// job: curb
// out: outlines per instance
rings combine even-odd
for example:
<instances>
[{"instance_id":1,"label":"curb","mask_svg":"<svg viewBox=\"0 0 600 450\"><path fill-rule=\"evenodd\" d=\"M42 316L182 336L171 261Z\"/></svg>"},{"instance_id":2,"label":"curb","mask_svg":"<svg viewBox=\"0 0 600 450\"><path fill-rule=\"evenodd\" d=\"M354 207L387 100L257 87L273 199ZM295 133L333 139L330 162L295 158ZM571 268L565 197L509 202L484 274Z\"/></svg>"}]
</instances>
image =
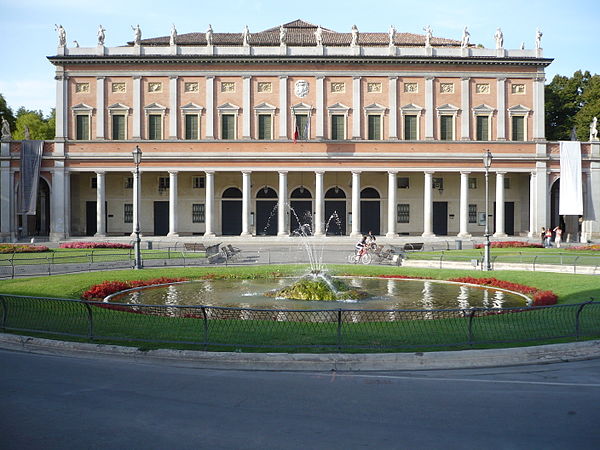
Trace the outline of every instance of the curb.
<instances>
[{"instance_id":1,"label":"curb","mask_svg":"<svg viewBox=\"0 0 600 450\"><path fill-rule=\"evenodd\" d=\"M214 352L162 349L147 351L142 351L134 347L60 341L17 335L0 333L0 348L31 353L95 358L99 357L120 358L138 362L161 363L179 366L183 364L199 368L212 369L304 371L391 371L414 370L460 369L556 363L600 358L600 340L538 346L497 349L379 354L299 354Z\"/></svg>"}]
</instances>

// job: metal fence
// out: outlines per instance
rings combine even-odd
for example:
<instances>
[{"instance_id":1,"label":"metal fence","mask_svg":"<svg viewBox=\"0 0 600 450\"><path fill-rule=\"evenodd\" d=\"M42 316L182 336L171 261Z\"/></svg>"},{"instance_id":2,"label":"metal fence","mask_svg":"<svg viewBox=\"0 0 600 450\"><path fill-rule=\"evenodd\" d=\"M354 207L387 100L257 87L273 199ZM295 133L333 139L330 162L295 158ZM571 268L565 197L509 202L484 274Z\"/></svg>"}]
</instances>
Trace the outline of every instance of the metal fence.
<instances>
[{"instance_id":1,"label":"metal fence","mask_svg":"<svg viewBox=\"0 0 600 450\"><path fill-rule=\"evenodd\" d=\"M496 309L410 310L266 310L205 306L157 306L114 304L65 299L0 295L2 314L1 328L5 331L52 336L65 336L99 342L152 343L168 344L206 350L254 348L287 351L346 351L366 349L372 351L392 351L405 349L466 348L502 343L523 343L600 337L600 302L591 301L577 304L534 307Z\"/></svg>"}]
</instances>

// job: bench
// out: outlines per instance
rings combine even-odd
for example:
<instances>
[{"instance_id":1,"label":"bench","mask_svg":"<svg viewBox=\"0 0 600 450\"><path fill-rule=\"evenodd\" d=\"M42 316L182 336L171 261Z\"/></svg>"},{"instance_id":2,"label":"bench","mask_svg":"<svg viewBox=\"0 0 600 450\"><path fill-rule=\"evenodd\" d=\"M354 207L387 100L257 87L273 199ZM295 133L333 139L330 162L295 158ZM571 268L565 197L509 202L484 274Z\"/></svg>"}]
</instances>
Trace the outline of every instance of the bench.
<instances>
[{"instance_id":1,"label":"bench","mask_svg":"<svg viewBox=\"0 0 600 450\"><path fill-rule=\"evenodd\" d=\"M199 252L206 252L207 250L206 246L202 243L184 243L184 247L186 251Z\"/></svg>"},{"instance_id":2,"label":"bench","mask_svg":"<svg viewBox=\"0 0 600 450\"><path fill-rule=\"evenodd\" d=\"M423 250L424 243L420 242L421 243L408 243L404 244L404 251L414 251Z\"/></svg>"}]
</instances>

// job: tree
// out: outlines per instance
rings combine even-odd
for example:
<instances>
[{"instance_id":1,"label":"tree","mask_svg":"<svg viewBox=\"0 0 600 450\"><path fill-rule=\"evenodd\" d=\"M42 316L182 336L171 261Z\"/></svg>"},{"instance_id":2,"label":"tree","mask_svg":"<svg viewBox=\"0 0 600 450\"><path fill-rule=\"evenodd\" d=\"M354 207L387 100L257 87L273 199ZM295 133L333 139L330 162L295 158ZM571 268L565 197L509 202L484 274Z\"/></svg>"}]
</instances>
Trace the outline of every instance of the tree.
<instances>
[{"instance_id":1,"label":"tree","mask_svg":"<svg viewBox=\"0 0 600 450\"><path fill-rule=\"evenodd\" d=\"M13 130L15 129L15 122L16 120L12 110L7 104L6 100L2 94L0 94L0 113L8 122L12 131Z\"/></svg>"},{"instance_id":2,"label":"tree","mask_svg":"<svg viewBox=\"0 0 600 450\"><path fill-rule=\"evenodd\" d=\"M45 118L42 111L31 111L27 110L23 107L20 107L17 111L16 125L12 135L14 140L21 140L25 138L25 128L28 127L30 134L30 139L39 140L50 140L54 139L55 133L55 129L54 125L55 121L55 114L54 109L48 117Z\"/></svg>"}]
</instances>

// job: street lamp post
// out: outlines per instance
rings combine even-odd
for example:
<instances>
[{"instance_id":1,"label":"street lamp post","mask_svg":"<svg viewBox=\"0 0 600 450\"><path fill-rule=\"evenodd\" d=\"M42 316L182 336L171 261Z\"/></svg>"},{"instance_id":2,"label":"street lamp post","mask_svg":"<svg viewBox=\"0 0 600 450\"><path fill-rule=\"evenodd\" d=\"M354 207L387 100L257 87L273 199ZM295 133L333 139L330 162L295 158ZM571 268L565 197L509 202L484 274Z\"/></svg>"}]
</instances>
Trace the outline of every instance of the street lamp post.
<instances>
[{"instance_id":1,"label":"street lamp post","mask_svg":"<svg viewBox=\"0 0 600 450\"><path fill-rule=\"evenodd\" d=\"M140 190L139 167L142 157L142 152L137 144L132 153L135 166L135 173L134 206L135 215L134 220L134 232L135 236L134 249L135 256L134 265L134 269L143 269L143 264L141 254L140 224L139 222L140 198Z\"/></svg>"},{"instance_id":2,"label":"street lamp post","mask_svg":"<svg viewBox=\"0 0 600 450\"><path fill-rule=\"evenodd\" d=\"M485 231L484 235L485 237L484 252L483 271L491 271L492 269L491 265L490 248L489 217L489 170L491 166L493 157L489 149L485 149L483 156L483 162L485 170Z\"/></svg>"}]
</instances>

